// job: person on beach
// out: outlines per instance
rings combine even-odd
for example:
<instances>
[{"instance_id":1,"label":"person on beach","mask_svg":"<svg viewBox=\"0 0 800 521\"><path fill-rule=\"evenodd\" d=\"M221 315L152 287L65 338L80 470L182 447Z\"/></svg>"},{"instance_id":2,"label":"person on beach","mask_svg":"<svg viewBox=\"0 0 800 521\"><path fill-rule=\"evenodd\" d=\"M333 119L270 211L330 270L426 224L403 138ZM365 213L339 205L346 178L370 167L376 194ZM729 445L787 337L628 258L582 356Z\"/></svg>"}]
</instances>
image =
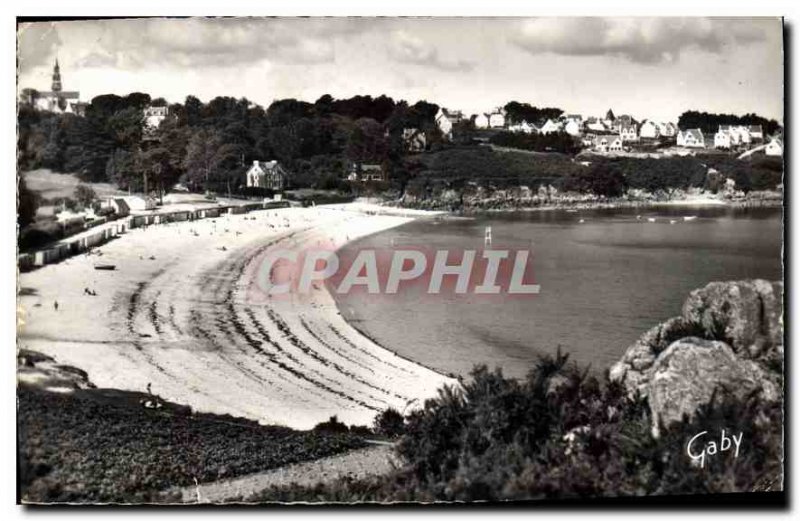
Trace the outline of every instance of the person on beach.
<instances>
[{"instance_id":1,"label":"person on beach","mask_svg":"<svg viewBox=\"0 0 800 521\"><path fill-rule=\"evenodd\" d=\"M54 301L54 310L57 311L59 306L57 301L58 300Z\"/></svg>"}]
</instances>

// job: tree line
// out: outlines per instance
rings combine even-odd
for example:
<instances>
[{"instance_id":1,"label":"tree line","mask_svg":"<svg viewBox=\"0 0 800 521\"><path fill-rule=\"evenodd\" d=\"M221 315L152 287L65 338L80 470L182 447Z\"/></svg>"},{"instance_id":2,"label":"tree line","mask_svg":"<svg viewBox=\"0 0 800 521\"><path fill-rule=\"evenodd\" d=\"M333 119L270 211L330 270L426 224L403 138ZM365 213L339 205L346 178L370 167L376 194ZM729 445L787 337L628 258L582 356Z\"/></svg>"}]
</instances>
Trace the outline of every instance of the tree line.
<instances>
[{"instance_id":1,"label":"tree line","mask_svg":"<svg viewBox=\"0 0 800 521\"><path fill-rule=\"evenodd\" d=\"M712 135L716 133L720 125L744 125L746 126L757 125L761 126L765 136L769 135L773 135L780 129L780 125L776 120L765 118L754 113L750 113L740 116L729 114L721 114L693 111L685 111L679 118L678 123L678 127L682 129L690 129L699 128L707 135Z\"/></svg>"},{"instance_id":2,"label":"tree line","mask_svg":"<svg viewBox=\"0 0 800 521\"><path fill-rule=\"evenodd\" d=\"M181 103L168 104L163 98L153 99L146 93L132 93L126 96L100 95L91 100L83 116L38 111L29 106L20 106L18 142L20 169L43 168L74 173L84 181L97 182L107 181L134 191L162 192L179 182L196 191L238 192L243 189L244 173L253 160L278 159L292 174L292 182L297 186L322 186L340 178L351 162L378 163L401 174L405 152L403 128L417 128L424 132L428 143L436 143L442 139L434 119L439 106L422 100L412 105L386 96L358 96L338 100L326 94L313 103L290 99L276 100L267 109L244 98L218 97L205 103L190 95ZM167 106L169 115L156 129L147 129L143 110L149 106Z\"/></svg>"}]
</instances>

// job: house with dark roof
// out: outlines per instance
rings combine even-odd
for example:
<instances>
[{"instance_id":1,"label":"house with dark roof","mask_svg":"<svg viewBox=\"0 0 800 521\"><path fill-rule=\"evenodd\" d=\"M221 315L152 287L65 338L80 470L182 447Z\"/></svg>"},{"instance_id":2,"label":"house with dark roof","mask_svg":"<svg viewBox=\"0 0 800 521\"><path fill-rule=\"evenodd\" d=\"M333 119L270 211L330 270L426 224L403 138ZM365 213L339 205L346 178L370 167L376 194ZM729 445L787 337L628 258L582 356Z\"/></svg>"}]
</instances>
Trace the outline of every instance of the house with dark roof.
<instances>
[{"instance_id":1,"label":"house with dark roof","mask_svg":"<svg viewBox=\"0 0 800 521\"><path fill-rule=\"evenodd\" d=\"M452 138L452 130L453 126L464 119L463 113L460 111L451 111L441 106L435 118L435 121L443 134L449 139Z\"/></svg>"},{"instance_id":2,"label":"house with dark roof","mask_svg":"<svg viewBox=\"0 0 800 521\"><path fill-rule=\"evenodd\" d=\"M251 187L267 189L275 191L281 191L285 189L288 184L288 173L276 160L268 161L253 160L253 164L246 173L246 186Z\"/></svg>"},{"instance_id":3,"label":"house with dark roof","mask_svg":"<svg viewBox=\"0 0 800 521\"><path fill-rule=\"evenodd\" d=\"M122 217L127 217L130 213L130 207L124 198L110 198L105 201L106 202L100 206L102 207L111 208L117 216Z\"/></svg>"},{"instance_id":4,"label":"house with dark roof","mask_svg":"<svg viewBox=\"0 0 800 521\"><path fill-rule=\"evenodd\" d=\"M763 130L761 125L751 125L748 129L750 136L752 140L764 140L764 135Z\"/></svg>"},{"instance_id":5,"label":"house with dark roof","mask_svg":"<svg viewBox=\"0 0 800 521\"><path fill-rule=\"evenodd\" d=\"M357 182L369 182L367 181L379 182L388 181L388 176L382 165L378 164L368 164L357 162L351 163L351 169L346 180Z\"/></svg>"},{"instance_id":6,"label":"house with dark roof","mask_svg":"<svg viewBox=\"0 0 800 521\"><path fill-rule=\"evenodd\" d=\"M638 131L636 123L624 123L624 122L619 125L619 134L623 142L638 141Z\"/></svg>"}]
</instances>

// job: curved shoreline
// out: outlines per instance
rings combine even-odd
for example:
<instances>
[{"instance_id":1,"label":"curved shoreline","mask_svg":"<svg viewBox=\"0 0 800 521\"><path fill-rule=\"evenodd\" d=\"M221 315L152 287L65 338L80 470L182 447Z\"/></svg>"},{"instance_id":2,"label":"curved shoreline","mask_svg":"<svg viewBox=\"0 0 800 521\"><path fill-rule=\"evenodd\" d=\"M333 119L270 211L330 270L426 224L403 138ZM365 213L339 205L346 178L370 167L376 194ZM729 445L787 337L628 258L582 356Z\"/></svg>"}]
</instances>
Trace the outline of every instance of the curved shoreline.
<instances>
[{"instance_id":1,"label":"curved shoreline","mask_svg":"<svg viewBox=\"0 0 800 521\"><path fill-rule=\"evenodd\" d=\"M456 210L439 210L433 207L429 210L412 206L396 206L392 208L422 211L440 212L448 216L471 216L483 214L502 213L521 213L547 211L572 211L610 209L659 208L681 207L694 208L727 208L732 209L755 208L781 208L785 205L783 199L764 198L730 201L713 198L684 199L666 201L644 200L639 201L621 200L594 201L590 200L565 201L554 204L530 205L521 204L515 205L507 201L497 200L495 206L490 206L491 200L486 201L486 206L470 206Z\"/></svg>"},{"instance_id":2,"label":"curved shoreline","mask_svg":"<svg viewBox=\"0 0 800 521\"><path fill-rule=\"evenodd\" d=\"M132 232L87 254L20 276L20 285L28 289L18 300L27 315L17 345L48 354L60 362L82 368L97 386L139 391L151 390L167 400L188 405L196 410L241 416L267 423L306 429L335 415L348 424L370 424L376 413L390 406L402 410L419 406L443 385L457 382L377 345L342 318L332 297L325 289L279 301L259 302L248 283L262 256L274 248L307 248L326 240L337 248L349 241L408 222L413 218L388 215L366 215L363 211L335 212L336 207L296 208L227 216L201 222L173 223ZM96 256L104 263L117 264L118 271L100 272L93 269ZM84 294L86 287L98 293L96 297Z\"/></svg>"}]
</instances>

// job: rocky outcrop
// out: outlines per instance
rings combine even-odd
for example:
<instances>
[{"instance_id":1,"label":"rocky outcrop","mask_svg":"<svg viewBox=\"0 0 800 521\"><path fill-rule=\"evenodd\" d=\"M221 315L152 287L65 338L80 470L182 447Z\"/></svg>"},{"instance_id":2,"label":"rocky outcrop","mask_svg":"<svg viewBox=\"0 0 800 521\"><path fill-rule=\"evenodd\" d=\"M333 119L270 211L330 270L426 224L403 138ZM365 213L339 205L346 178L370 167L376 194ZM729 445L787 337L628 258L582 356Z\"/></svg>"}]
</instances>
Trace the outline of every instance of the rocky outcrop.
<instances>
[{"instance_id":1,"label":"rocky outcrop","mask_svg":"<svg viewBox=\"0 0 800 521\"><path fill-rule=\"evenodd\" d=\"M86 372L82 370L72 366L58 364L54 358L41 353L25 349L19 349L17 355L17 379L19 384L30 385L43 389L60 392L68 392L80 389L91 389L96 387L90 381Z\"/></svg>"},{"instance_id":2,"label":"rocky outcrop","mask_svg":"<svg viewBox=\"0 0 800 521\"><path fill-rule=\"evenodd\" d=\"M753 359L782 357L783 345L782 314L782 283L757 280L735 282L714 282L701 289L691 292L682 309L682 315L689 322L699 325L706 334L729 343L738 356Z\"/></svg>"},{"instance_id":3,"label":"rocky outcrop","mask_svg":"<svg viewBox=\"0 0 800 521\"><path fill-rule=\"evenodd\" d=\"M688 337L673 342L656 360L647 383L649 402L653 416L654 435L658 436L659 426L681 421L685 417L692 417L700 407L710 402L715 392L743 400L754 394L765 400L777 400L780 396L779 387L758 363L738 358L731 347L724 342Z\"/></svg>"},{"instance_id":4,"label":"rocky outcrop","mask_svg":"<svg viewBox=\"0 0 800 521\"><path fill-rule=\"evenodd\" d=\"M637 393L648 397L654 421L654 432L658 427L658 422L669 423L681 420L684 414L691 416L701 405L708 403L715 390L740 396L758 393L766 400L780 399L783 350L782 304L783 298L783 283L761 280L714 282L690 293L682 309L682 314L654 327L639 338L610 370L610 379L623 383L631 394Z\"/></svg>"}]
</instances>

